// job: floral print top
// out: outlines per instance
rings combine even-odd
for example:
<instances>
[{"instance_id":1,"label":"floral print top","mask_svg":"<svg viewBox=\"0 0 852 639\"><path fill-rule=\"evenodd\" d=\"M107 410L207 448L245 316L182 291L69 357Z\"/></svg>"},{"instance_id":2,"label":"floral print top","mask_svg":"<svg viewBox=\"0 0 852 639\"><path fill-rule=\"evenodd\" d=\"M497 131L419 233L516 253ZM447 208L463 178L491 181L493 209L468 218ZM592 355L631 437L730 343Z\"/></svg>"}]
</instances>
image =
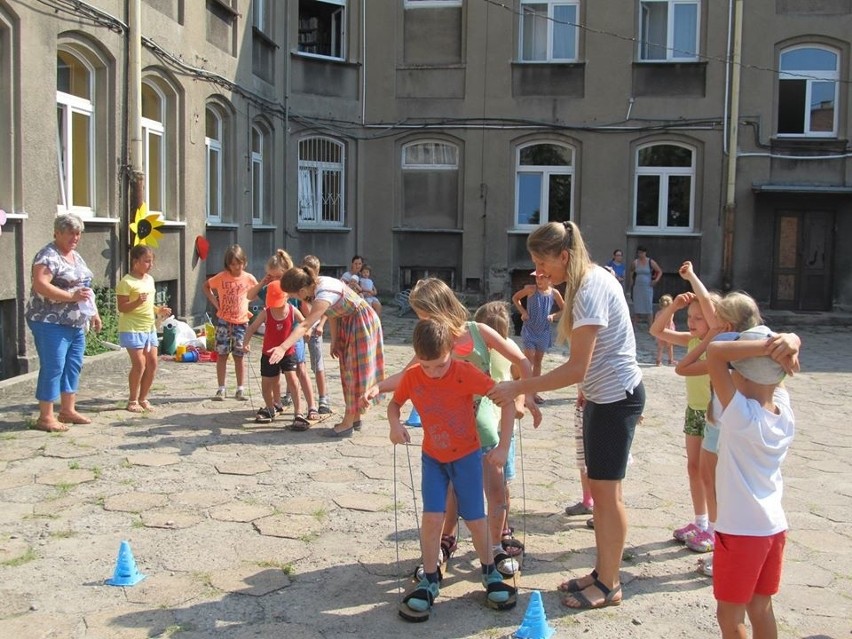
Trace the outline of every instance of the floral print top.
<instances>
[{"instance_id":1,"label":"floral print top","mask_svg":"<svg viewBox=\"0 0 852 639\"><path fill-rule=\"evenodd\" d=\"M90 286L93 274L79 253L72 250L73 259L71 263L64 258L52 241L38 252L33 261L33 265L45 265L52 275L51 284L63 290L70 291L85 286ZM80 311L78 302L56 302L39 295L32 288L26 311L26 317L29 321L50 323L82 328L86 326L89 317Z\"/></svg>"}]
</instances>

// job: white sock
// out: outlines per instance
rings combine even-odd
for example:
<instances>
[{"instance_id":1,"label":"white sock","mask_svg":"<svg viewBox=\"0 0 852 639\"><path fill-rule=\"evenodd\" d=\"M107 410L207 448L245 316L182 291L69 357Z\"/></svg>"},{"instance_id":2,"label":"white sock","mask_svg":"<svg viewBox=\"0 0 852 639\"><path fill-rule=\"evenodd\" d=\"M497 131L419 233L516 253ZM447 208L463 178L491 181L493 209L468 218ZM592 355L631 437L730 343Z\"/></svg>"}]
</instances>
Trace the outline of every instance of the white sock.
<instances>
[{"instance_id":1,"label":"white sock","mask_svg":"<svg viewBox=\"0 0 852 639\"><path fill-rule=\"evenodd\" d=\"M226 388L224 385L223 386L219 386L219 391L224 392L225 392Z\"/></svg>"},{"instance_id":2,"label":"white sock","mask_svg":"<svg viewBox=\"0 0 852 639\"><path fill-rule=\"evenodd\" d=\"M703 530L707 530L709 523L709 518L706 513L701 515L696 515L694 522L696 526Z\"/></svg>"},{"instance_id":3,"label":"white sock","mask_svg":"<svg viewBox=\"0 0 852 639\"><path fill-rule=\"evenodd\" d=\"M715 528L715 522L708 522L708 527L707 525L706 531L711 535L713 535Z\"/></svg>"},{"instance_id":4,"label":"white sock","mask_svg":"<svg viewBox=\"0 0 852 639\"><path fill-rule=\"evenodd\" d=\"M237 389L237 391L241 392L244 391L244 387L242 386L238 386Z\"/></svg>"}]
</instances>

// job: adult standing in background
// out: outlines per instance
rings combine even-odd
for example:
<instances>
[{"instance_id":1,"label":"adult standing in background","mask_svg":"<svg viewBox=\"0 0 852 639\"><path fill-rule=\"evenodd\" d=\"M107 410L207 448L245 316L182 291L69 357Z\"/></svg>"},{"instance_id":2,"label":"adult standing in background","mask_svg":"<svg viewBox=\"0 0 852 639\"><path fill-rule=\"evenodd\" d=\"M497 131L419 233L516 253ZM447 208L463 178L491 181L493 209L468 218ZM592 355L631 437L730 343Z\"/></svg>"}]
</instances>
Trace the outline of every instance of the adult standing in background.
<instances>
[{"instance_id":1,"label":"adult standing in background","mask_svg":"<svg viewBox=\"0 0 852 639\"><path fill-rule=\"evenodd\" d=\"M634 324L638 323L640 316L645 316L649 328L653 318L653 286L662 278L662 271L655 261L647 255L647 249L643 246L638 246L636 256L631 265L633 313L633 320Z\"/></svg>"},{"instance_id":2,"label":"adult standing in background","mask_svg":"<svg viewBox=\"0 0 852 639\"><path fill-rule=\"evenodd\" d=\"M90 287L93 275L76 249L84 228L83 220L75 214L59 214L54 221L54 240L39 251L33 260L31 293L26 310L26 321L32 332L40 363L36 394L39 405L39 416L35 427L46 432L68 431L66 424L89 424L92 420L76 411L76 399L86 342L86 329L89 322L96 332L101 330L102 322L94 302L94 293ZM58 417L54 414L54 403L58 398L60 402Z\"/></svg>"},{"instance_id":3,"label":"adult standing in background","mask_svg":"<svg viewBox=\"0 0 852 639\"><path fill-rule=\"evenodd\" d=\"M620 284L624 286L626 271L626 265L623 260L623 251L620 249L615 249L610 260L605 265L612 269L612 270Z\"/></svg>"},{"instance_id":4,"label":"adult standing in background","mask_svg":"<svg viewBox=\"0 0 852 639\"><path fill-rule=\"evenodd\" d=\"M497 384L487 395L499 405L505 405L518 395L555 390L579 383L586 401L583 413L584 454L594 505L596 556L594 569L583 577L567 580L559 586L563 605L576 609L598 608L621 604L622 595L619 572L627 531L627 518L622 495L622 485L635 427L644 407L645 395L641 371L636 360L636 343L625 298L616 281L606 270L591 261L578 227L572 222L552 222L539 227L528 237L527 246L538 273L549 277L553 285L565 283L564 308L558 326L560 341L570 341L570 358L544 375Z\"/></svg>"}]
</instances>

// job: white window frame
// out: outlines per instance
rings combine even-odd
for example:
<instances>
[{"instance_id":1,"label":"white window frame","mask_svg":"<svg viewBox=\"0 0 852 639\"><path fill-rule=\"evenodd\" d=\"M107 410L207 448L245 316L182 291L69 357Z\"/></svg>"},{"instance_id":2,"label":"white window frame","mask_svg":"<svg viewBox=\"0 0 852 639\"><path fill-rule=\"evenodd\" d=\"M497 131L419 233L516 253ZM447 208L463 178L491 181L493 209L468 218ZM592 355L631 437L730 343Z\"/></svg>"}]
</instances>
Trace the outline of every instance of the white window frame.
<instances>
[{"instance_id":1,"label":"white window frame","mask_svg":"<svg viewBox=\"0 0 852 639\"><path fill-rule=\"evenodd\" d=\"M528 63L576 62L578 60L579 38L580 33L577 24L579 23L580 9L579 1L575 0L521 0L521 15L518 21L520 31L519 40L518 60ZM524 56L524 44L525 20L529 14L524 11L524 5L533 5L547 5L547 17L546 53L544 59L529 59ZM557 25L556 10L560 7L572 7L574 11L574 17L573 26L568 27L574 31L574 42L573 51L566 57L555 57L554 52L554 29Z\"/></svg>"},{"instance_id":2,"label":"white window frame","mask_svg":"<svg viewBox=\"0 0 852 639\"><path fill-rule=\"evenodd\" d=\"M251 127L252 132L251 149L251 163L252 169L251 173L252 195L252 221L253 225L262 225L266 223L269 217L266 208L266 191L268 187L266 177L265 155L267 134L264 129L256 124ZM258 134L260 150L255 152L254 145L254 135ZM259 184L259 193L255 193L255 183ZM256 175L259 175L259 180L254 179ZM256 202L259 202L259 211Z\"/></svg>"},{"instance_id":3,"label":"white window frame","mask_svg":"<svg viewBox=\"0 0 852 639\"><path fill-rule=\"evenodd\" d=\"M95 70L85 58L68 49L60 48L59 51L71 56L87 70L89 77L89 95L88 99L57 90L56 95L58 114L62 119L62 126L57 125L56 137L60 200L57 206L57 213L73 212L83 217L93 217L96 206L95 199L95 112L92 97L95 92ZM72 129L74 113L86 116L88 120L88 136L89 153L87 158L88 168L88 176L89 206L76 206L72 204L74 179L73 159L74 155Z\"/></svg>"},{"instance_id":4,"label":"white window frame","mask_svg":"<svg viewBox=\"0 0 852 639\"><path fill-rule=\"evenodd\" d=\"M701 29L701 0L641 0L639 6L639 25L640 35L638 45L639 49L638 54L639 60L643 62L670 62L674 63L681 62L692 62L698 60L701 47L700 37ZM652 45L665 47L665 58L651 58L645 57L644 50L646 45L649 41L646 30L645 5L650 4L667 4L666 42L651 42ZM696 18L695 31L695 51L691 56L677 49L675 45L675 6L695 5Z\"/></svg>"},{"instance_id":5,"label":"white window frame","mask_svg":"<svg viewBox=\"0 0 852 639\"><path fill-rule=\"evenodd\" d=\"M346 220L346 199L345 194L346 188L346 148L344 143L333 138L321 136L304 137L299 142L298 177L298 213L299 217L298 226L303 227L343 227ZM322 220L322 205L325 199L329 197L323 190L324 176L330 173L338 173L339 193L334 196L338 199L339 219L335 220ZM332 162L302 159L302 150L304 144L331 144L339 149L340 161Z\"/></svg>"},{"instance_id":6,"label":"white window frame","mask_svg":"<svg viewBox=\"0 0 852 639\"><path fill-rule=\"evenodd\" d=\"M330 45L331 54L325 54L309 52L298 50L299 55L321 58L321 59L346 60L346 30L347 0L311 0L317 3L335 5L341 8L334 11L331 17L331 27L332 41ZM336 41L338 31L340 34L340 42ZM340 51L338 55L333 54L336 51ZM303 17L299 13L299 21Z\"/></svg>"},{"instance_id":7,"label":"white window frame","mask_svg":"<svg viewBox=\"0 0 852 639\"><path fill-rule=\"evenodd\" d=\"M217 109L208 104L205 111L205 135L206 169L205 194L207 223L221 223L224 202L223 191L224 187L223 182L224 165L223 160L223 145L222 140L224 133L223 117ZM215 171L218 177L217 184L218 188L216 195L217 215L211 215L210 181L211 171ZM217 121L218 139L214 139L206 136L206 123L207 111L211 112ZM211 166L211 153L216 151L216 162Z\"/></svg>"},{"instance_id":8,"label":"white window frame","mask_svg":"<svg viewBox=\"0 0 852 639\"><path fill-rule=\"evenodd\" d=\"M550 177L554 175L571 175L570 220L575 218L574 202L576 183L575 175L576 151L575 147L560 141L546 140L537 140L532 142L519 145L516 150L515 169L514 228L521 230L532 230L545 223L549 222L549 209L550 205L548 188ZM541 175L540 206L539 222L532 224L519 222L520 190L520 179L523 174ZM569 151L571 155L571 161L569 165L521 165L521 155L524 149L541 145L551 145L560 147Z\"/></svg>"},{"instance_id":9,"label":"white window frame","mask_svg":"<svg viewBox=\"0 0 852 639\"><path fill-rule=\"evenodd\" d=\"M404 0L404 9L430 8L462 7L463 0Z\"/></svg>"},{"instance_id":10,"label":"white window frame","mask_svg":"<svg viewBox=\"0 0 852 639\"><path fill-rule=\"evenodd\" d=\"M267 5L266 7L267 0L252 0L252 16L253 24L252 26L262 33L266 34L267 32L266 28L267 22Z\"/></svg>"},{"instance_id":11,"label":"white window frame","mask_svg":"<svg viewBox=\"0 0 852 639\"><path fill-rule=\"evenodd\" d=\"M663 234L683 234L692 232L695 224L695 205L697 172L696 167L697 149L689 145L673 141L657 141L652 143L644 144L636 148L634 158L633 217L633 229L639 231L653 231ZM668 206L669 178L676 176L690 176L689 225L682 227L668 226ZM657 225L639 225L637 221L639 200L639 176L656 176L659 180L659 193ZM691 153L691 167L654 166L639 166L639 157L642 150L656 146L674 146L686 149Z\"/></svg>"},{"instance_id":12,"label":"white window frame","mask_svg":"<svg viewBox=\"0 0 852 639\"><path fill-rule=\"evenodd\" d=\"M835 48L813 43L807 43L784 48L779 55L779 82L786 80L805 80L806 87L803 129L803 133L784 133L778 132L779 137L803 137L814 138L818 137L829 138L837 137L838 125L840 72L841 56L840 52ZM832 128L831 132L810 130L810 109L812 97L812 90L814 82L834 82L834 108ZM816 70L784 71L782 67L783 55L801 49L818 49L833 54L836 60L835 71ZM781 108L779 95L779 112Z\"/></svg>"},{"instance_id":13,"label":"white window frame","mask_svg":"<svg viewBox=\"0 0 852 639\"><path fill-rule=\"evenodd\" d=\"M145 201L148 205L150 213L159 213L161 217L166 218L165 209L168 203L167 196L167 181L166 166L168 162L166 138L166 131L164 123L141 116L143 148L143 170L145 177ZM151 209L150 153L151 149L150 139L152 134L159 136L160 158L160 169L159 174L160 192L159 197L164 210ZM167 114L168 102L165 96L159 88L152 83L143 82L146 86L155 92L160 101L160 109L161 117L165 120Z\"/></svg>"},{"instance_id":14,"label":"white window frame","mask_svg":"<svg viewBox=\"0 0 852 639\"><path fill-rule=\"evenodd\" d=\"M404 170L426 170L437 171L441 170L452 171L458 171L458 165L459 149L458 145L440 140L419 140L405 144L402 149L401 162L401 168ZM451 163L443 162L414 162L408 160L408 151L415 147L424 145L432 145L446 147L452 149L455 153L455 161Z\"/></svg>"}]
</instances>

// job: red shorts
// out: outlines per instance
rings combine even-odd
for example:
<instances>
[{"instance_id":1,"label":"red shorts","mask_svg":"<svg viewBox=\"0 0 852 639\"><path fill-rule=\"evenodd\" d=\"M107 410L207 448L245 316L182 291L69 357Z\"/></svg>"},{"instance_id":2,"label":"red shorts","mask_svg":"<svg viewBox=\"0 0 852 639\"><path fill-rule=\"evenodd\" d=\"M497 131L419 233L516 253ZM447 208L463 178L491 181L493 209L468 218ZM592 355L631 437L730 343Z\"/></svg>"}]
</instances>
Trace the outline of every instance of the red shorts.
<instances>
[{"instance_id":1,"label":"red shorts","mask_svg":"<svg viewBox=\"0 0 852 639\"><path fill-rule=\"evenodd\" d=\"M715 546L713 564L713 581L714 597L718 601L740 604L748 604L755 595L773 596L778 592L781 578L784 548L786 541L786 530L767 537L733 535L717 532L715 534Z\"/></svg>"}]
</instances>

